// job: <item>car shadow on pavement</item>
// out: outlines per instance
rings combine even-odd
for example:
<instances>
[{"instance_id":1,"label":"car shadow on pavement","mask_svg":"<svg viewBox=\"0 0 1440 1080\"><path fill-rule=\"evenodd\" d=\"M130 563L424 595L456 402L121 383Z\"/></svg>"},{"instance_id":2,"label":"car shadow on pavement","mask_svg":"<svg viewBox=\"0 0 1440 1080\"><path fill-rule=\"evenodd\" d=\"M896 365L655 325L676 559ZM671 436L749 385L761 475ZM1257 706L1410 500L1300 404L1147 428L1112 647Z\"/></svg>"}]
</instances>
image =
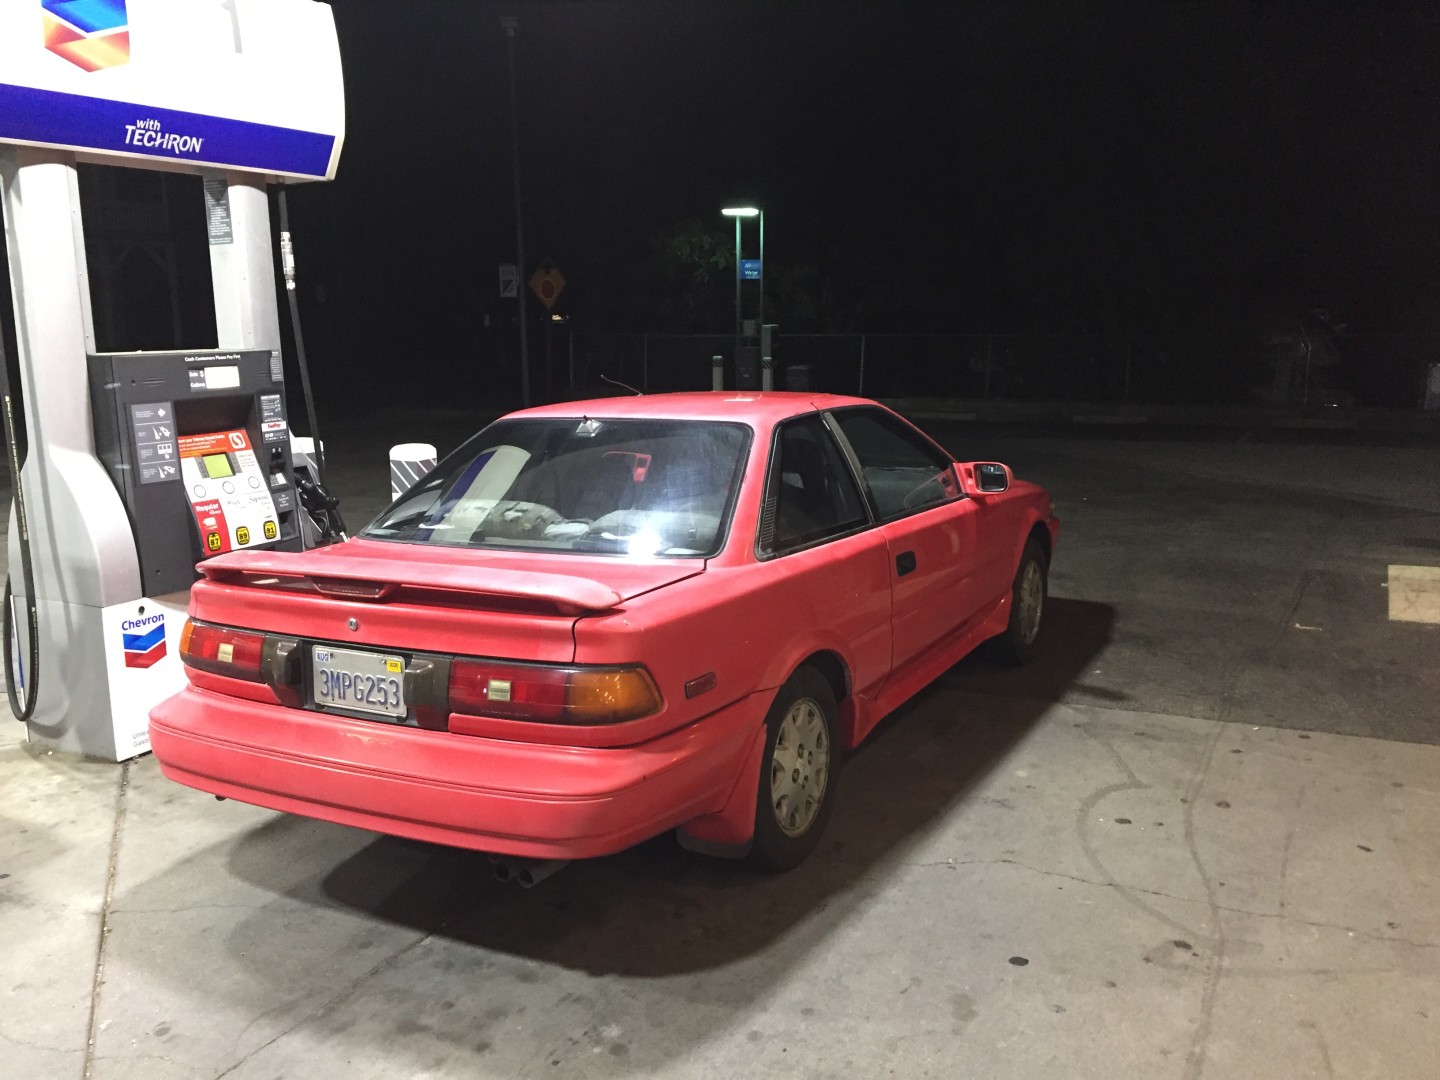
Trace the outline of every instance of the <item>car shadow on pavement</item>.
<instances>
[{"instance_id":1,"label":"car shadow on pavement","mask_svg":"<svg viewBox=\"0 0 1440 1080\"><path fill-rule=\"evenodd\" d=\"M767 964L791 965L879 889L931 831L955 811L1088 667L1110 638L1114 609L1094 602L1051 598L1044 642L1035 660L1026 668L997 670L984 658L972 655L892 715L848 760L840 774L839 800L823 841L811 860L781 877L756 874L732 863L688 854L667 834L612 857L576 862L530 891L497 883L486 855L381 837L324 873L319 886L328 901L481 949L597 974L656 977L718 968L764 952ZM243 841L233 852L230 869L254 885L265 885L264 852Z\"/></svg>"},{"instance_id":2,"label":"car shadow on pavement","mask_svg":"<svg viewBox=\"0 0 1440 1080\"><path fill-rule=\"evenodd\" d=\"M485 854L385 837L310 819L214 803L153 777L137 789L131 829L163 821L214 839L171 861L151 846L144 857L159 863L126 883L116 895L111 977L118 986L154 984L154 993L128 997L128 1044L173 1016L178 993L213 1020L213 1045L194 1052L214 1057L214 1073L229 1072L273 1044L278 1057L326 1044L344 1055L373 1052L379 1038L395 1076L428 1070L439 1054L467 1075L491 1075L503 1027L509 1075L530 1074L519 1064L560 1047L583 1047L585 1076L648 1076L764 1010L830 950L856 952L855 934L880 935L895 919L934 921L939 938L963 930L964 913L981 901L963 865L997 813L1024 815L1025 798L1000 798L1019 748L1110 641L1114 610L1099 603L1052 598L1044 644L1030 667L1001 672L979 657L962 662L884 722L839 773L839 801L819 850L796 870L775 877L684 852L668 834L611 857L577 862L529 891L498 882ZM637 1037L632 1052L590 1053L606 1037L602 1014Z\"/></svg>"}]
</instances>

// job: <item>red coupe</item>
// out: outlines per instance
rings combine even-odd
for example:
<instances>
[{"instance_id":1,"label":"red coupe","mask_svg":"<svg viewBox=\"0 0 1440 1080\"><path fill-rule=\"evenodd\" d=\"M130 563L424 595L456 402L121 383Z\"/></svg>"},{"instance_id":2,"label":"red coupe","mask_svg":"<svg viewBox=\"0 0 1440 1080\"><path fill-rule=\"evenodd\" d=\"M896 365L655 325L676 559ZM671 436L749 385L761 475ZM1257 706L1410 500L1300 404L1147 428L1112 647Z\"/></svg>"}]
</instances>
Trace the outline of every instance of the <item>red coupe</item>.
<instances>
[{"instance_id":1,"label":"red coupe","mask_svg":"<svg viewBox=\"0 0 1440 1080\"><path fill-rule=\"evenodd\" d=\"M1058 521L1046 492L995 463L960 463L900 416L869 400L816 394L715 392L630 397L559 404L510 414L470 439L352 540L302 553L236 552L203 562L180 645L189 685L151 712L153 749L165 776L207 792L297 814L531 861L603 856L673 828L687 847L784 870L813 850L834 806L842 757L894 709L983 642L1012 664L1028 659L1039 636Z\"/></svg>"}]
</instances>

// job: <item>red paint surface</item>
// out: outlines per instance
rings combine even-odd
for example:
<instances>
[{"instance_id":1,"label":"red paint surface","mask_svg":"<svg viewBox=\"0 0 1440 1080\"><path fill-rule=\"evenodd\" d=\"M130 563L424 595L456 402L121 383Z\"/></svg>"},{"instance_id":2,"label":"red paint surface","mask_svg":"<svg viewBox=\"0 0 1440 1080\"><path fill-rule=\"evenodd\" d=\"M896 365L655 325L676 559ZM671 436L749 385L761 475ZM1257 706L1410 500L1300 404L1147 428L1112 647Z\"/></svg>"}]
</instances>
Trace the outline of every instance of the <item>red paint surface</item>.
<instances>
[{"instance_id":1,"label":"red paint surface","mask_svg":"<svg viewBox=\"0 0 1440 1080\"><path fill-rule=\"evenodd\" d=\"M1058 535L1044 490L1017 480L1003 495L976 492L972 464L956 466L963 498L818 546L769 560L756 559L755 540L773 427L808 410L871 403L830 395L721 393L635 397L541 407L520 415L721 419L748 423L756 433L725 548L709 560L470 550L362 540L304 553L238 552L207 561L192 594L191 615L207 621L336 644L559 664L645 665L664 697L659 712L627 723L586 727L467 716L464 735L342 717L279 704L270 688L192 673L191 687L152 711L152 742L163 772L184 784L259 805L426 840L520 856L581 857L613 852L677 825L698 840L742 848L751 833L765 714L777 688L806 660L824 652L845 674L841 716L849 744L857 743L886 715L987 638L1004 631L1010 610L1010 589L1026 539L1037 524ZM293 584L315 577L396 585L379 600L346 599L263 582L268 575ZM902 577L894 573L897 552L914 551L918 570ZM714 688L687 699L684 685L712 671Z\"/></svg>"}]
</instances>

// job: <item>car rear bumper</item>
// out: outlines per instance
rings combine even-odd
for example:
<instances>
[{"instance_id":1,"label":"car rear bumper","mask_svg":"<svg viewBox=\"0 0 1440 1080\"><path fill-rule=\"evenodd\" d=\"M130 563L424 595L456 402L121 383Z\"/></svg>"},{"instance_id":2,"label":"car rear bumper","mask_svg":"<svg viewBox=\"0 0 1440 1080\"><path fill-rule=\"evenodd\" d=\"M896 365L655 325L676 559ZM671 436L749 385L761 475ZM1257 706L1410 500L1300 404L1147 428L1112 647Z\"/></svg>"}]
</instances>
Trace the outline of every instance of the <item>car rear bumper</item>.
<instances>
[{"instance_id":1,"label":"car rear bumper","mask_svg":"<svg viewBox=\"0 0 1440 1080\"><path fill-rule=\"evenodd\" d=\"M584 858L613 853L723 806L740 772L753 732L765 721L767 695L750 696L680 730L634 747L601 749L533 744L415 729L242 700L190 686L151 711L151 743L163 775L189 787L260 806L420 840L528 858Z\"/></svg>"}]
</instances>

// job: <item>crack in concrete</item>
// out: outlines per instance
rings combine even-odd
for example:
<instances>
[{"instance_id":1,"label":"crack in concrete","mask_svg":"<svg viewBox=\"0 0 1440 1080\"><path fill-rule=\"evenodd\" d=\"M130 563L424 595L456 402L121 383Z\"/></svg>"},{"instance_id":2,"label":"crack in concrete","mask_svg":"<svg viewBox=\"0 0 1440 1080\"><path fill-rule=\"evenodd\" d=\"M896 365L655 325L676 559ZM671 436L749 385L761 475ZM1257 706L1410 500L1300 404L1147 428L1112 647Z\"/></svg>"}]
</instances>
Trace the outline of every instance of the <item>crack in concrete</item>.
<instances>
[{"instance_id":1,"label":"crack in concrete","mask_svg":"<svg viewBox=\"0 0 1440 1080\"><path fill-rule=\"evenodd\" d=\"M104 968L107 943L110 931L110 918L114 897L120 848L125 823L127 818L130 765L128 760L121 767L117 790L114 826L112 830L104 894L101 905L95 966L90 997L86 1042L81 1075L83 1080L91 1080L95 1058L95 1048L99 1019L99 1000L104 983Z\"/></svg>"},{"instance_id":2,"label":"crack in concrete","mask_svg":"<svg viewBox=\"0 0 1440 1080\"><path fill-rule=\"evenodd\" d=\"M1201 1001L1200 1016L1186 1060L1185 1080L1198 1080L1203 1072L1213 1025L1214 1009L1225 964L1227 942L1216 888L1199 853L1194 822L1194 807L1213 763L1216 749L1225 731L1224 721L1217 720L1212 735L1207 739L1200 765L1185 798L1184 831L1185 844L1206 893L1206 902L1213 928L1214 949L1206 961L1208 970Z\"/></svg>"},{"instance_id":3,"label":"crack in concrete","mask_svg":"<svg viewBox=\"0 0 1440 1080\"><path fill-rule=\"evenodd\" d=\"M276 1015L289 1013L314 996L307 994L285 1000L253 1016L235 1036L231 1044L231 1053L239 1053L241 1044L252 1029L268 1018Z\"/></svg>"},{"instance_id":4,"label":"crack in concrete","mask_svg":"<svg viewBox=\"0 0 1440 1080\"><path fill-rule=\"evenodd\" d=\"M1316 1037L1325 1075L1330 1080L1335 1080L1336 1075L1328 1044L1318 1024L1314 1024L1313 1029Z\"/></svg>"},{"instance_id":5,"label":"crack in concrete","mask_svg":"<svg viewBox=\"0 0 1440 1080\"><path fill-rule=\"evenodd\" d=\"M253 903L189 903L172 907L114 907L111 911L112 915L180 914L193 911L208 910L266 910L281 914L294 913L307 913L317 910L316 906L297 903L287 905L274 901L261 900Z\"/></svg>"},{"instance_id":6,"label":"crack in concrete","mask_svg":"<svg viewBox=\"0 0 1440 1080\"><path fill-rule=\"evenodd\" d=\"M1291 850L1298 826L1292 822L1291 826L1287 831L1283 843L1279 871L1278 896L1278 908L1282 914L1285 910L1287 905L1286 892L1288 872ZM1294 809L1294 818L1298 821L1299 812L1303 804L1308 785L1301 786L1298 792Z\"/></svg>"},{"instance_id":7,"label":"crack in concrete","mask_svg":"<svg viewBox=\"0 0 1440 1080\"><path fill-rule=\"evenodd\" d=\"M390 967L411 951L440 935L460 916L458 914L446 920L434 929L418 937L414 941L381 960L331 996L215 1075L214 1080L222 1080L258 1054L309 1022L322 1016L352 996L364 983Z\"/></svg>"},{"instance_id":8,"label":"crack in concrete","mask_svg":"<svg viewBox=\"0 0 1440 1080\"><path fill-rule=\"evenodd\" d=\"M68 1048L52 1046L19 1038L0 1030L0 1039L13 1045L24 1047L30 1049L59 1054L75 1054L82 1053L81 1048Z\"/></svg>"},{"instance_id":9,"label":"crack in concrete","mask_svg":"<svg viewBox=\"0 0 1440 1080\"><path fill-rule=\"evenodd\" d=\"M1095 871L1131 905L1175 931L1184 939L1199 936L1198 930L1177 921L1166 913L1140 899L1137 892L1119 881L1103 862L1088 837L1087 828L1096 816L1094 810L1102 800L1117 792L1150 790L1151 785L1142 781L1109 738L1096 732L1091 725L1081 725L1082 732L1105 751L1125 777L1125 781L1096 789L1081 802L1076 813L1075 834L1082 852Z\"/></svg>"},{"instance_id":10,"label":"crack in concrete","mask_svg":"<svg viewBox=\"0 0 1440 1080\"><path fill-rule=\"evenodd\" d=\"M148 1061L164 1062L184 1071L190 1075L194 1075L196 1067L194 1062L183 1061L160 1054L144 1052L130 1054L115 1054L95 1055L95 1061L129 1062Z\"/></svg>"}]
</instances>

